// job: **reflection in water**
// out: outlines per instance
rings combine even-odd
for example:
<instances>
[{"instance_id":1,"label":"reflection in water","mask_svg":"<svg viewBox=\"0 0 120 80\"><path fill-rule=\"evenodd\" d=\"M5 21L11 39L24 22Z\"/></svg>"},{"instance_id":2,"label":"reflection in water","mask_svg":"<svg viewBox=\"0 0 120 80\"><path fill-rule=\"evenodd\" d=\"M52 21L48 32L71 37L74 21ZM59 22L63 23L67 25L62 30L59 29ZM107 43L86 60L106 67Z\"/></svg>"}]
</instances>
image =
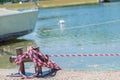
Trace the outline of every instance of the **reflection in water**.
<instances>
[{"instance_id":1,"label":"reflection in water","mask_svg":"<svg viewBox=\"0 0 120 80\"><path fill-rule=\"evenodd\" d=\"M63 20L59 20L58 25L59 23L60 30L63 31L64 29L64 25L65 21Z\"/></svg>"},{"instance_id":2,"label":"reflection in water","mask_svg":"<svg viewBox=\"0 0 120 80\"><path fill-rule=\"evenodd\" d=\"M18 40L14 39L13 40L5 41L1 42L0 45L0 68L10 68L14 66L16 64L11 64L9 61L9 57L12 55L16 55L16 53L15 49L18 47L23 47L23 50L26 51L27 47L32 45L36 45L35 44L34 42L29 40L30 41L26 40L20 40L16 39Z\"/></svg>"}]
</instances>

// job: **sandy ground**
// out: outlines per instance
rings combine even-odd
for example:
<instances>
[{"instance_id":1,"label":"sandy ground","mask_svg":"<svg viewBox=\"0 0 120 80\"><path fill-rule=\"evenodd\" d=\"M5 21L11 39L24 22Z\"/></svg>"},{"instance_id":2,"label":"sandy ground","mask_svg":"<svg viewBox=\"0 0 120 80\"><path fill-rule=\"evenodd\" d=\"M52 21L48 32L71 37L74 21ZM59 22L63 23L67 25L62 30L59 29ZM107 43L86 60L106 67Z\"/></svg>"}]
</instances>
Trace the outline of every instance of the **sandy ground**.
<instances>
[{"instance_id":1,"label":"sandy ground","mask_svg":"<svg viewBox=\"0 0 120 80\"><path fill-rule=\"evenodd\" d=\"M59 70L55 76L50 76L42 78L38 78L28 79L24 79L27 80L120 80L120 71L82 71L68 70L60 70L60 72ZM11 73L15 73L18 71L15 69L0 69L0 80L22 80L22 78L20 77L9 77L6 75L10 75Z\"/></svg>"}]
</instances>

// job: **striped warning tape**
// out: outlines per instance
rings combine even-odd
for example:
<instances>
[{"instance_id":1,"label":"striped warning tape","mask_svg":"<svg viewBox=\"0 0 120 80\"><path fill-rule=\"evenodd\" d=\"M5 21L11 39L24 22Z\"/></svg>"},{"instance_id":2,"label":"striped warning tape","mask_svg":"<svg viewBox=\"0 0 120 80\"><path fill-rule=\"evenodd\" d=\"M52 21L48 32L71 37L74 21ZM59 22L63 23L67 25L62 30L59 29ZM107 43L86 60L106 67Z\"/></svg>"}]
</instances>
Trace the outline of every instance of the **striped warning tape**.
<instances>
[{"instance_id":1,"label":"striped warning tape","mask_svg":"<svg viewBox=\"0 0 120 80\"><path fill-rule=\"evenodd\" d=\"M52 57L69 57L76 56L74 57L81 56L120 56L120 54L51 54L47 56Z\"/></svg>"}]
</instances>

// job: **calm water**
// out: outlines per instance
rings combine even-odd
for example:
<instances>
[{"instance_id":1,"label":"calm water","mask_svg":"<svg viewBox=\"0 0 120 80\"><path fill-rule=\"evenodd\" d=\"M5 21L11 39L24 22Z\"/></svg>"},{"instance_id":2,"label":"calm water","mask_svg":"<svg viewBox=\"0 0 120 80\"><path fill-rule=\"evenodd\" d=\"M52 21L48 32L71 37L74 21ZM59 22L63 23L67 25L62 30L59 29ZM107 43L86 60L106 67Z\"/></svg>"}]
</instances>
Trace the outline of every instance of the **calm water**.
<instances>
[{"instance_id":1,"label":"calm water","mask_svg":"<svg viewBox=\"0 0 120 80\"><path fill-rule=\"evenodd\" d=\"M112 3L108 4L92 5L82 6L66 7L62 8L42 9L41 8L40 13L38 17L38 21L35 28L34 32L28 35L19 38L21 39L25 39L34 41L36 45L40 47L41 51L45 54L81 54L94 53L98 54L103 53L120 53L120 3ZM83 70L120 70L120 57L51 57L54 61L64 69ZM62 27L58 24L59 20L64 20L65 22L62 26Z\"/></svg>"}]
</instances>

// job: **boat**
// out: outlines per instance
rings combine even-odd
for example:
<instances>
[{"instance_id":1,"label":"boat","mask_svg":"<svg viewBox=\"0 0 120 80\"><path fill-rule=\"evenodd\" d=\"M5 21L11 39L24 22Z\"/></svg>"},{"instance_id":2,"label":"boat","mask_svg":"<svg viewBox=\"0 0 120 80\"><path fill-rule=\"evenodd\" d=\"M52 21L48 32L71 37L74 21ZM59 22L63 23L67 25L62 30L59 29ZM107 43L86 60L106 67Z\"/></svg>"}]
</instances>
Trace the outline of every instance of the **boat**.
<instances>
[{"instance_id":1,"label":"boat","mask_svg":"<svg viewBox=\"0 0 120 80\"><path fill-rule=\"evenodd\" d=\"M38 15L38 11L39 11L38 9L34 9L20 10L12 10L4 8L0 8L0 41L7 40L12 38L16 38L27 34L33 31L34 30Z\"/></svg>"}]
</instances>

